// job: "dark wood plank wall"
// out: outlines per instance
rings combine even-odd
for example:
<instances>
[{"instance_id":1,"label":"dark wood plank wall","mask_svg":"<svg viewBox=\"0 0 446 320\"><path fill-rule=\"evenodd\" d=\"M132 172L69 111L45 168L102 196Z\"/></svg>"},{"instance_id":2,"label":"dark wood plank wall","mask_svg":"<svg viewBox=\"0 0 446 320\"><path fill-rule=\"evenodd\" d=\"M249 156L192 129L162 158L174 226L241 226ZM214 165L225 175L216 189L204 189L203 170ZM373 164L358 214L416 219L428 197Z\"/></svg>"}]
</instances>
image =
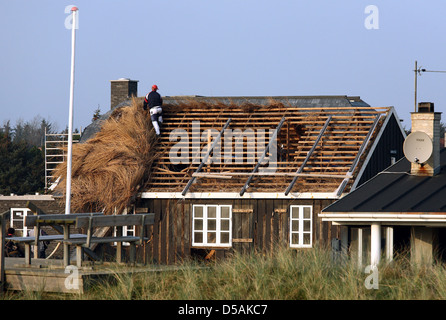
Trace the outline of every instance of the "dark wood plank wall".
<instances>
[{"instance_id":1,"label":"dark wood plank wall","mask_svg":"<svg viewBox=\"0 0 446 320\"><path fill-rule=\"evenodd\" d=\"M358 188L362 184L366 182L380 172L384 170L391 165L391 156L395 157L395 161L400 160L404 155L403 147L404 141L404 137L399 127L398 120L392 115L376 147L373 151L373 153L364 171L358 184ZM392 155L391 151L395 152Z\"/></svg>"},{"instance_id":2,"label":"dark wood plank wall","mask_svg":"<svg viewBox=\"0 0 446 320\"><path fill-rule=\"evenodd\" d=\"M264 253L271 252L278 245L289 246L289 205L313 205L313 247L329 245L332 238L340 238L339 227L327 222L322 222L318 216L322 209L330 204L333 200L279 200L273 199L222 200L142 199L137 202L136 212L155 212L155 224L146 228L150 239L144 245L138 248L139 261L143 260L148 263L173 264L193 256L217 258L223 258L234 251L248 252L254 250ZM191 247L192 209L192 204L228 204L232 206L232 232L233 244L230 249L206 248L195 248Z\"/></svg>"}]
</instances>

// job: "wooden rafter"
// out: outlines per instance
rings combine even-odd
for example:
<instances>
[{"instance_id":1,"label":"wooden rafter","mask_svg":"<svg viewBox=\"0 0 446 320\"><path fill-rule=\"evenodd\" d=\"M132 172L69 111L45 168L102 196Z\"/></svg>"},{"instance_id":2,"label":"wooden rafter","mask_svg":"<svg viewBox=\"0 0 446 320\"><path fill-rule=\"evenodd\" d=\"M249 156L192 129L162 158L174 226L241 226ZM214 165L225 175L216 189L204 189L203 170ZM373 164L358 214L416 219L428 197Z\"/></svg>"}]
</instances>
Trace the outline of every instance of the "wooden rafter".
<instances>
[{"instance_id":1,"label":"wooden rafter","mask_svg":"<svg viewBox=\"0 0 446 320\"><path fill-rule=\"evenodd\" d=\"M200 172L203 167L206 163L210 155L215 147L219 142L224 131L229 125L231 121L231 118L229 118L221 130L219 134L212 144L208 151L206 155L201 162L199 166L195 172L197 173ZM187 184L182 193L183 197L187 192L188 190L195 180L196 179L193 175L192 177Z\"/></svg>"},{"instance_id":2,"label":"wooden rafter","mask_svg":"<svg viewBox=\"0 0 446 320\"><path fill-rule=\"evenodd\" d=\"M380 114L378 114L375 118L374 122L370 129L359 150L348 172L347 173L347 177L342 181L340 185L336 191L337 196L340 196L344 190L352 176L355 169L358 164L361 157L378 123L380 118Z\"/></svg>"},{"instance_id":3,"label":"wooden rafter","mask_svg":"<svg viewBox=\"0 0 446 320\"><path fill-rule=\"evenodd\" d=\"M181 109L175 108L165 110L162 134L160 138L160 149L158 157L151 170L150 179L145 188L149 191L168 191L181 192L190 181L194 182L194 191L223 191L240 192L240 186L246 184L246 178L255 171L255 167L264 150L259 147L257 141L246 135L251 128L257 136L261 129L265 132L273 129L286 113L286 120L283 125L286 129L279 138L286 156L278 157L276 175L262 175L255 173L252 178L262 177L249 187L254 191L264 192L285 190L296 175L297 164L301 164L307 157L329 115L333 116L330 124L312 156L306 163L302 175L298 175L298 192L332 192L337 189L361 151L362 144L374 123L377 115L385 114L389 108L337 108L333 107L315 108L303 108L280 105L258 105L254 111L247 111L235 105L215 107L211 104L198 107ZM215 129L217 124L231 117L231 131L242 131L243 141L235 134L231 137L221 135L221 146L222 158L220 163L198 169L200 162L193 161L198 142L203 155L207 150L203 147L208 141L203 142L202 133L210 129ZM182 129L188 134L188 140L170 139L170 133L176 129ZM175 146L183 151L175 157L179 163L174 165L171 161L169 152ZM194 133L191 123L196 120L200 120L200 135ZM231 158L223 158L227 151L230 152ZM363 152L367 152L367 145ZM251 149L254 144L255 149Z\"/></svg>"},{"instance_id":4,"label":"wooden rafter","mask_svg":"<svg viewBox=\"0 0 446 320\"><path fill-rule=\"evenodd\" d=\"M276 141L276 140L278 133L283 125L283 124L285 120L285 116L284 116L279 123L274 132L269 142L262 155L258 161L255 167L251 173L256 173L258 169L263 161L266 155L270 150L272 145L277 142ZM246 182L242 188L240 192L240 196L244 196L243 195L251 182L253 178L253 175L251 174Z\"/></svg>"},{"instance_id":5,"label":"wooden rafter","mask_svg":"<svg viewBox=\"0 0 446 320\"><path fill-rule=\"evenodd\" d=\"M308 152L306 157L296 173L297 173L288 187L287 188L284 195L288 195L289 193L292 189L299 176L297 174L298 174L302 173L303 169L315 150L320 140L324 134L332 118L331 114L327 119L317 138L309 152Z\"/></svg>"}]
</instances>

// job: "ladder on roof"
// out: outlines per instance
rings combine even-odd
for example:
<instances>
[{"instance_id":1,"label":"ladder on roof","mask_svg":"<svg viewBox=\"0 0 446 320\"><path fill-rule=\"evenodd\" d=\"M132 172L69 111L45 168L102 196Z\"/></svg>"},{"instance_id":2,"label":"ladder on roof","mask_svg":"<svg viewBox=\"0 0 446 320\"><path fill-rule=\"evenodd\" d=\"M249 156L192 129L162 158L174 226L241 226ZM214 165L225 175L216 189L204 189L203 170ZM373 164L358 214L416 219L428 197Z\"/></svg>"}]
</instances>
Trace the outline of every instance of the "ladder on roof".
<instances>
[{"instance_id":1,"label":"ladder on roof","mask_svg":"<svg viewBox=\"0 0 446 320\"><path fill-rule=\"evenodd\" d=\"M292 181L287 188L284 195L288 195L292 189L298 178L300 173L302 173L305 166L308 161L311 157L318 144L320 140L324 134L332 118L331 114L327 119L323 127L319 133L319 134L312 147L308 153L302 164L297 171L295 176Z\"/></svg>"},{"instance_id":2,"label":"ladder on roof","mask_svg":"<svg viewBox=\"0 0 446 320\"><path fill-rule=\"evenodd\" d=\"M48 190L52 183L54 179L53 172L58 165L65 162L67 156L66 151L68 144L68 133L48 133L45 127L45 142L44 146L45 154L45 190ZM73 133L73 143L78 143L80 139L75 139L74 137L81 134L77 133Z\"/></svg>"},{"instance_id":3,"label":"ladder on roof","mask_svg":"<svg viewBox=\"0 0 446 320\"><path fill-rule=\"evenodd\" d=\"M242 188L240 192L240 196L243 196L250 184L253 178L253 176L258 170L260 166L267 154L271 150L272 146L276 143L276 140L278 133L282 127L285 120L285 116L284 115L275 130L269 142L262 155L259 159L255 167L251 173L251 174Z\"/></svg>"},{"instance_id":4,"label":"ladder on roof","mask_svg":"<svg viewBox=\"0 0 446 320\"><path fill-rule=\"evenodd\" d=\"M200 164L196 170L195 173L199 173L203 167L206 163L209 157L216 145L220 142L221 138L222 135L224 131L229 125L232 120L233 119L229 118L221 130L209 149L206 155L202 160ZM188 191L190 187L194 182L196 178L197 177L193 176L192 177L188 182L186 186L182 192L182 196L185 196Z\"/></svg>"}]
</instances>

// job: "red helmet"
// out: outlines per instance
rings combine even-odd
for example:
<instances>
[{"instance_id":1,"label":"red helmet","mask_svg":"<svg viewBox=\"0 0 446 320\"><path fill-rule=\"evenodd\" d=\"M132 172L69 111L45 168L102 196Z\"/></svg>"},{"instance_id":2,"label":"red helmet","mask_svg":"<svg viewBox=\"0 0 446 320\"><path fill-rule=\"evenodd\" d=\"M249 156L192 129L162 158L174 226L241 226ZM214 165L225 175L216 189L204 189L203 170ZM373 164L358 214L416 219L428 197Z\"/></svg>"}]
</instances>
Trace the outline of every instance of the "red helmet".
<instances>
[{"instance_id":1,"label":"red helmet","mask_svg":"<svg viewBox=\"0 0 446 320\"><path fill-rule=\"evenodd\" d=\"M153 85L152 88L152 90L158 90L158 86L157 85Z\"/></svg>"}]
</instances>

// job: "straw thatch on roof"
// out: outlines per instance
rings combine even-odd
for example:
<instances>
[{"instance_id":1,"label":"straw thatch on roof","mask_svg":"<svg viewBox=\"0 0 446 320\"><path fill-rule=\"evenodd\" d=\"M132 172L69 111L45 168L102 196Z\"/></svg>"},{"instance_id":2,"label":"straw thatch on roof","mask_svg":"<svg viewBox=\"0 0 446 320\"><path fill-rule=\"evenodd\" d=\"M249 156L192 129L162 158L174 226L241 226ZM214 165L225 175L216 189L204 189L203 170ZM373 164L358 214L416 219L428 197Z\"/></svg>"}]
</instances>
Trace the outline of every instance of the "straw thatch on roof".
<instances>
[{"instance_id":1,"label":"straw thatch on roof","mask_svg":"<svg viewBox=\"0 0 446 320\"><path fill-rule=\"evenodd\" d=\"M120 213L132 202L135 196L140 190L143 180L149 176L151 165L157 156L153 150L155 146L156 138L150 119L142 108L140 100L134 99L129 107L116 109L109 118L103 124L101 129L93 138L82 144L73 144L72 167L72 194L71 207L73 212L103 211L107 214ZM67 167L67 163L65 162L57 167L55 176L63 178L55 190L65 194L66 186L65 182Z\"/></svg>"}]
</instances>

